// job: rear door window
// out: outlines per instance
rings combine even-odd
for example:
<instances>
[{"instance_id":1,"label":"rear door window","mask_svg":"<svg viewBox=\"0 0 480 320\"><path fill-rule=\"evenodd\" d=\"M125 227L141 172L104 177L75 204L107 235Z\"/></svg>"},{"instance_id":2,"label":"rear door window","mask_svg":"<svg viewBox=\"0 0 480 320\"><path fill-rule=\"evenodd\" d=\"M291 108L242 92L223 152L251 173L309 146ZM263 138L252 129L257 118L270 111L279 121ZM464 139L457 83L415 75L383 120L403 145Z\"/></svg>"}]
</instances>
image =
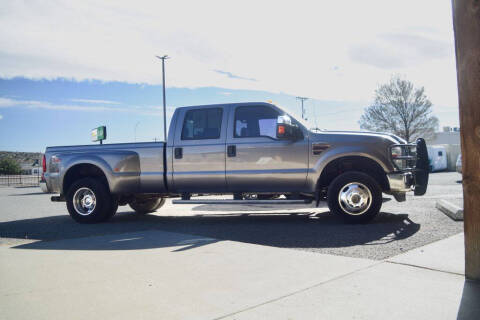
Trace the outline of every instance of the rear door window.
<instances>
[{"instance_id":1,"label":"rear door window","mask_svg":"<svg viewBox=\"0 0 480 320\"><path fill-rule=\"evenodd\" d=\"M209 108L207 109L196 109L187 111L184 120L182 129L181 140L186 140L219 139L221 134L222 112L222 108Z\"/></svg>"}]
</instances>

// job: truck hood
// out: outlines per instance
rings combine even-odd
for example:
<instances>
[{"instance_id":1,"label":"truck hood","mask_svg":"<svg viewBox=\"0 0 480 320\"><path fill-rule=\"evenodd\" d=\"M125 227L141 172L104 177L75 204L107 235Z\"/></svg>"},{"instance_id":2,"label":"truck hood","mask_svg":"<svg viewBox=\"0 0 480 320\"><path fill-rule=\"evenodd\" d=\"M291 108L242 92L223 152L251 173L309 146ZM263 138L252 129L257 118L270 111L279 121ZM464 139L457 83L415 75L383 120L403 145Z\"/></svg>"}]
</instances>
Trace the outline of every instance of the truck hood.
<instances>
[{"instance_id":1,"label":"truck hood","mask_svg":"<svg viewBox=\"0 0 480 320\"><path fill-rule=\"evenodd\" d=\"M320 138L323 135L336 135L343 136L346 138L350 136L353 139L364 138L368 139L369 138L377 139L379 138L385 140L390 141L395 144L406 144L407 141L393 134L387 133L383 133L364 131L330 131L324 130L326 131L312 131L312 133Z\"/></svg>"}]
</instances>

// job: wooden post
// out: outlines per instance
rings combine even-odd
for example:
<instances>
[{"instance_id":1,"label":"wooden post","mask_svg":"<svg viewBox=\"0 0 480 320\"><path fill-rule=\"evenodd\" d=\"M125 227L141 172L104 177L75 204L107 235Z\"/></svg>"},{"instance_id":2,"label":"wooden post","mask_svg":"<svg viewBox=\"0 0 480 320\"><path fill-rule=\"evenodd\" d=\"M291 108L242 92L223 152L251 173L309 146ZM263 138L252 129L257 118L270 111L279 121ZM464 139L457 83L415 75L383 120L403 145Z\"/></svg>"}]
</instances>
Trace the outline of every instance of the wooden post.
<instances>
[{"instance_id":1,"label":"wooden post","mask_svg":"<svg viewBox=\"0 0 480 320\"><path fill-rule=\"evenodd\" d=\"M452 0L453 8L453 22L454 26L459 102L463 179L464 209L465 253L465 274L468 279L480 280L480 0Z\"/></svg>"}]
</instances>

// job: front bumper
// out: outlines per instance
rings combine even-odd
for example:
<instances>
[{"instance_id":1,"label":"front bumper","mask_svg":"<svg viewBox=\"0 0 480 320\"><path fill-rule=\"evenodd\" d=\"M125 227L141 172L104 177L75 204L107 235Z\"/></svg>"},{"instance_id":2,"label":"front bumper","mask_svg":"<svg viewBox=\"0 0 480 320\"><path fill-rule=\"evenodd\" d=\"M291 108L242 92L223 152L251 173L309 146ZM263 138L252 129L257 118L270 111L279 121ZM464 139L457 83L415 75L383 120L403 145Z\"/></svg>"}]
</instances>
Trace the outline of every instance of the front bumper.
<instances>
[{"instance_id":1,"label":"front bumper","mask_svg":"<svg viewBox=\"0 0 480 320\"><path fill-rule=\"evenodd\" d=\"M394 193L397 192L405 192L412 191L415 184L415 180L414 176L412 172L405 172L401 173L391 173L387 174L387 178L390 186L390 192Z\"/></svg>"}]
</instances>

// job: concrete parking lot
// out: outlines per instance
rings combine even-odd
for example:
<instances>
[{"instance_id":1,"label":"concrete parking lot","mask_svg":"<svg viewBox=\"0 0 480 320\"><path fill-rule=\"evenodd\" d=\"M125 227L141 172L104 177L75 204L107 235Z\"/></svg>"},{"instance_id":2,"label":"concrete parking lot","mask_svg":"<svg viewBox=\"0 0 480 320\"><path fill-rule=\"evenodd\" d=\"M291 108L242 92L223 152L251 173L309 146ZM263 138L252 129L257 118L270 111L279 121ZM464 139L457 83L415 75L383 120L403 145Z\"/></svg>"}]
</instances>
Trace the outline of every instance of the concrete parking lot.
<instances>
[{"instance_id":1,"label":"concrete parking lot","mask_svg":"<svg viewBox=\"0 0 480 320\"><path fill-rule=\"evenodd\" d=\"M313 205L253 206L201 205L172 205L169 201L154 214L143 216L136 216L128 206L120 207L116 216L109 222L96 225L81 225L74 222L68 215L64 203L52 203L49 199L50 195L43 194L36 188L0 188L0 197L2 204L0 219L0 234L2 243L28 246L31 240L48 241L152 230L159 230L190 234L221 240L229 240L269 246L295 249L353 257L381 260L458 233L463 231L463 223L453 221L435 208L435 200L446 199L460 204L462 200L462 187L458 181L461 176L455 172L431 174L428 193L422 197L408 196L407 202L399 203L393 200L384 203L381 214L370 224L362 225L348 225L330 214L325 205L315 209Z\"/></svg>"},{"instance_id":2,"label":"concrete parking lot","mask_svg":"<svg viewBox=\"0 0 480 320\"><path fill-rule=\"evenodd\" d=\"M462 191L458 173L437 173L432 175L428 193L423 197L409 197L406 203L385 202L381 213L372 223L364 225L346 225L328 213L328 209L309 206L256 207L248 206L173 205L169 202L154 214L140 217L126 207L121 207L118 214L109 222L95 225L79 225L67 215L64 203L51 203L48 196L33 188L0 188L0 319L104 319L108 318L123 319L141 318L150 319L320 319L324 318L393 319L450 319L462 314L470 316L480 289L463 282L463 223L453 221L435 208L435 200L448 198L452 202L461 203Z\"/></svg>"}]
</instances>

